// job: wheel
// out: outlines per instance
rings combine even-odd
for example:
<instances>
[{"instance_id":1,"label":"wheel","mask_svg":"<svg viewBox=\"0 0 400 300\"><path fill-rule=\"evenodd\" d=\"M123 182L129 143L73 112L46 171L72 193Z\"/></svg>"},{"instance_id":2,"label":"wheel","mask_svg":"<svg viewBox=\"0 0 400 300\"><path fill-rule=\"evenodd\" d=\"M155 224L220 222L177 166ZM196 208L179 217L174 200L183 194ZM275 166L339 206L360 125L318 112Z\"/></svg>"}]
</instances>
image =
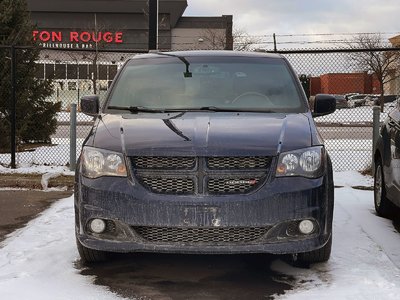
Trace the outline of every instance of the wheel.
<instances>
[{"instance_id":1,"label":"wheel","mask_svg":"<svg viewBox=\"0 0 400 300\"><path fill-rule=\"evenodd\" d=\"M303 265L308 265L314 263L318 263L325 262L329 260L331 254L332 244L332 235L331 235L327 243L321 248L309 252L299 253L297 256L297 263Z\"/></svg>"},{"instance_id":2,"label":"wheel","mask_svg":"<svg viewBox=\"0 0 400 300\"><path fill-rule=\"evenodd\" d=\"M272 103L269 97L263 94L262 93L249 91L241 94L234 99L233 99L231 103L235 103L236 102L250 97L255 96L263 100L267 100L268 102L268 103L272 104Z\"/></svg>"},{"instance_id":3,"label":"wheel","mask_svg":"<svg viewBox=\"0 0 400 300\"><path fill-rule=\"evenodd\" d=\"M374 186L374 201L375 209L378 215L382 217L389 218L392 216L393 210L394 207L386 197L386 193L384 177L383 169L381 160L379 158L375 163Z\"/></svg>"},{"instance_id":4,"label":"wheel","mask_svg":"<svg viewBox=\"0 0 400 300\"><path fill-rule=\"evenodd\" d=\"M107 252L97 250L88 248L82 245L78 239L79 238L76 238L76 242L78 250L78 251L83 262L87 263L91 263L102 262L107 260Z\"/></svg>"}]
</instances>

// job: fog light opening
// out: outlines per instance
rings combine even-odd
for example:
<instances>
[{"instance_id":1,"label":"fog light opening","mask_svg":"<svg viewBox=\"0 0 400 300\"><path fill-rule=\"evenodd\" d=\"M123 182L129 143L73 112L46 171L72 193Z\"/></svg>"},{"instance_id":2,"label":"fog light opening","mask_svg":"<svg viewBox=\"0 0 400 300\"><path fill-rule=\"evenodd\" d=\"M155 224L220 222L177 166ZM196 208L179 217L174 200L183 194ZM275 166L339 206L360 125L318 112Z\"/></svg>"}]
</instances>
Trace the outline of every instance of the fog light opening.
<instances>
[{"instance_id":1,"label":"fog light opening","mask_svg":"<svg viewBox=\"0 0 400 300\"><path fill-rule=\"evenodd\" d=\"M104 232L106 228L106 224L104 220L100 219L94 219L90 221L89 226L91 231L95 233L99 234Z\"/></svg>"},{"instance_id":2,"label":"fog light opening","mask_svg":"<svg viewBox=\"0 0 400 300\"><path fill-rule=\"evenodd\" d=\"M298 227L300 232L307 235L313 233L315 228L314 223L312 221L308 220L304 220L300 222Z\"/></svg>"}]
</instances>

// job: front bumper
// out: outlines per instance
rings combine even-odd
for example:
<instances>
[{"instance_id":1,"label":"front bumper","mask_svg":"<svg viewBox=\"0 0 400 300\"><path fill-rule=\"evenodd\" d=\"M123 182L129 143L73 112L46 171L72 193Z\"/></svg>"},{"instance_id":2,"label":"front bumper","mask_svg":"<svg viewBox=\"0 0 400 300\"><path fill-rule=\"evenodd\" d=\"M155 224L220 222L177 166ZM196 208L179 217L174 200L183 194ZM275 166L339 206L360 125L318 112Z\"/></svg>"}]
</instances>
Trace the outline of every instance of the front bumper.
<instances>
[{"instance_id":1,"label":"front bumper","mask_svg":"<svg viewBox=\"0 0 400 300\"><path fill-rule=\"evenodd\" d=\"M76 235L80 242L88 248L113 252L160 252L183 253L272 253L276 254L308 252L317 249L325 245L331 234L333 209L333 197L330 196L327 176L316 179L296 178L279 178L271 180L254 193L245 195L203 196L183 196L159 195L150 192L126 178L112 178L106 177L93 180L79 176L75 187ZM137 228L154 228L164 233L177 228L181 233L190 230L204 230L215 233L213 237L222 232L229 235L229 230L262 228L266 233L253 240L239 239L239 242L218 240L214 242L174 240L174 236L164 239L150 240L137 232ZM103 234L92 233L88 228L88 222L96 217L107 221L111 229ZM304 219L312 220L317 227L310 235L293 232L293 225Z\"/></svg>"}]
</instances>

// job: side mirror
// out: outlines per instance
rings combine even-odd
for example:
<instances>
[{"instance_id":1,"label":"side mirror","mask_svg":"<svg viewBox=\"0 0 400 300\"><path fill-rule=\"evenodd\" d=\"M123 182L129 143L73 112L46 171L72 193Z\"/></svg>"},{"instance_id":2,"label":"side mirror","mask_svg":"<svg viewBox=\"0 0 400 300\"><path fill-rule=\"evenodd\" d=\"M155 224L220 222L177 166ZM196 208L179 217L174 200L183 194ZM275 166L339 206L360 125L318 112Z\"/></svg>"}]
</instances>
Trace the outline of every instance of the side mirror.
<instances>
[{"instance_id":1,"label":"side mirror","mask_svg":"<svg viewBox=\"0 0 400 300\"><path fill-rule=\"evenodd\" d=\"M317 117L325 115L332 113L336 110L336 100L334 96L325 94L319 94L315 96L315 97L313 113L313 117Z\"/></svg>"},{"instance_id":2,"label":"side mirror","mask_svg":"<svg viewBox=\"0 0 400 300\"><path fill-rule=\"evenodd\" d=\"M81 111L87 115L96 117L99 113L99 96L95 95L90 95L92 96L85 96L81 98L80 107L81 107Z\"/></svg>"}]
</instances>

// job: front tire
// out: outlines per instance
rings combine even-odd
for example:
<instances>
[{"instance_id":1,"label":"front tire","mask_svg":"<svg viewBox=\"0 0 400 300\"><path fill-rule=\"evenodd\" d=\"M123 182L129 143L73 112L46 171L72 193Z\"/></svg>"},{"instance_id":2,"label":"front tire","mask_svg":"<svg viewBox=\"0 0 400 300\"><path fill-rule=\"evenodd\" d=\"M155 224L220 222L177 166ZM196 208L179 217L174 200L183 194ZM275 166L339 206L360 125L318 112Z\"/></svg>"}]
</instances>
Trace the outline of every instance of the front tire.
<instances>
[{"instance_id":1,"label":"front tire","mask_svg":"<svg viewBox=\"0 0 400 300\"><path fill-rule=\"evenodd\" d=\"M297 256L297 261L295 261L295 264L302 265L300 266L309 265L315 263L320 263L327 262L329 259L331 254L332 244L332 234L329 239L325 245L321 248L309 252L299 253Z\"/></svg>"},{"instance_id":2,"label":"front tire","mask_svg":"<svg viewBox=\"0 0 400 300\"><path fill-rule=\"evenodd\" d=\"M88 248L81 244L81 243L78 238L76 238L76 242L79 254L81 258L84 263L95 263L102 262L106 261L108 257L107 252L97 250Z\"/></svg>"},{"instance_id":3,"label":"front tire","mask_svg":"<svg viewBox=\"0 0 400 300\"><path fill-rule=\"evenodd\" d=\"M374 186L374 201L375 209L378 215L385 218L391 218L393 210L393 206L390 202L386 197L386 193L384 175L383 170L382 163L379 158L375 163Z\"/></svg>"}]
</instances>

